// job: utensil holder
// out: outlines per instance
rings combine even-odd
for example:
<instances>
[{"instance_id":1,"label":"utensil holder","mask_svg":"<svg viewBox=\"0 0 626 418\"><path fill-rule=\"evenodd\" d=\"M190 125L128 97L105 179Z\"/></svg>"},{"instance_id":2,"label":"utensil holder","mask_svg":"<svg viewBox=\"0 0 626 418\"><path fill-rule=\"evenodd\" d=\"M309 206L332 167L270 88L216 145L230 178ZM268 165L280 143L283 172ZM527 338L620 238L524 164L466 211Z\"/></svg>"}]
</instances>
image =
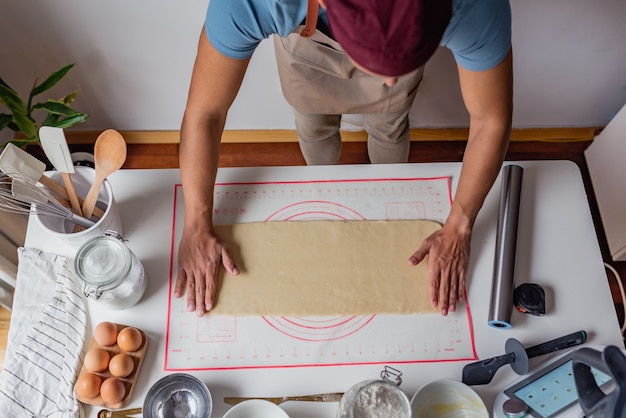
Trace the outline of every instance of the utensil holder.
<instances>
[{"instance_id":1,"label":"utensil holder","mask_svg":"<svg viewBox=\"0 0 626 418\"><path fill-rule=\"evenodd\" d=\"M123 227L121 217L116 203L113 194L112 188L108 180L105 180L99 194L97 206L101 206L105 213L93 226L78 232L73 232L74 228L74 224L63 218L54 216L50 216L43 214L36 214L35 217L42 229L51 235L63 241L72 247L77 249L85 242L93 238L101 236L107 231L114 231L123 236ZM75 167L75 171L71 176L76 191L79 197L85 197L95 177L95 170L89 167ZM61 173L57 171L49 171L44 174L58 182L61 181Z\"/></svg>"}]
</instances>

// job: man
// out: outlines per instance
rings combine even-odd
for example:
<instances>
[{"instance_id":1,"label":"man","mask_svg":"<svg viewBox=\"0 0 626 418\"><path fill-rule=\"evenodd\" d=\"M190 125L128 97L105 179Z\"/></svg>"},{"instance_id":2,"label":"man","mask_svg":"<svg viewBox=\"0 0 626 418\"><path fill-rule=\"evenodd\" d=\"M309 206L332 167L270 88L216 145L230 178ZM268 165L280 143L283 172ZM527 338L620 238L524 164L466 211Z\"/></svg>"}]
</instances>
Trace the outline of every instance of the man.
<instances>
[{"instance_id":1,"label":"man","mask_svg":"<svg viewBox=\"0 0 626 418\"><path fill-rule=\"evenodd\" d=\"M300 146L308 164L338 164L341 142L338 131L341 114L363 113L368 134L368 152L373 163L402 162L408 159L408 112L421 76L421 69L440 43L451 49L456 59L463 98L470 117L470 129L459 181L451 211L442 229L428 237L409 258L409 263L416 266L428 255L430 299L443 315L456 309L456 302L463 299L473 223L499 171L508 145L512 113L512 56L510 44L510 6L505 0L318 0L323 8L308 0L211 0L203 33L200 37L187 104L181 128L180 165L184 188L185 222L179 249L179 267L174 294L181 298L186 291L188 309L200 316L213 307L218 269L222 266L233 276L239 271L224 242L214 232L212 226L213 193L219 158L220 142L228 110L237 94L253 51L262 39L274 34L282 91L294 109Z\"/></svg>"}]
</instances>

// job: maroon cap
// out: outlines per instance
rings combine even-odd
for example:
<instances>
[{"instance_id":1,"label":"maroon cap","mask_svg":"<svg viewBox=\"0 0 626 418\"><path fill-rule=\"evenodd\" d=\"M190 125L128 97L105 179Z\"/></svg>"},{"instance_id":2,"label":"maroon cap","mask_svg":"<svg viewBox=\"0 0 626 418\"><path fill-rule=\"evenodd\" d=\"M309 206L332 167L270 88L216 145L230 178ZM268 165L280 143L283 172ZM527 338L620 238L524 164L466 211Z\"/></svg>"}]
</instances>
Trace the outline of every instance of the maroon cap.
<instances>
[{"instance_id":1,"label":"maroon cap","mask_svg":"<svg viewBox=\"0 0 626 418\"><path fill-rule=\"evenodd\" d=\"M452 14L452 0L326 0L326 10L332 35L341 45L349 56L358 64L377 75L392 77L404 75L424 65L438 47Z\"/></svg>"}]
</instances>

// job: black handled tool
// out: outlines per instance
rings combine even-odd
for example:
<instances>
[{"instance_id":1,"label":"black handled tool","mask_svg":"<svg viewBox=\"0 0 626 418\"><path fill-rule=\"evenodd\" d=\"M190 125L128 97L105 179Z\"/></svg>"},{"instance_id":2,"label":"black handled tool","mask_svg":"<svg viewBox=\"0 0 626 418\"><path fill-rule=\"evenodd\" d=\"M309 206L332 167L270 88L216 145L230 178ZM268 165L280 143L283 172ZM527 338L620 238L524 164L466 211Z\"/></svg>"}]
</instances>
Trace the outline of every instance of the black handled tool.
<instances>
[{"instance_id":1,"label":"black handled tool","mask_svg":"<svg viewBox=\"0 0 626 418\"><path fill-rule=\"evenodd\" d=\"M492 379L498 369L504 365L509 364L517 374L522 375L528 373L529 369L529 359L535 357L571 347L582 344L587 340L587 333L583 330L537 345L526 349L518 340L512 338L507 340L505 346L506 354L472 363L467 365L463 368L462 382L468 385L477 385L488 384Z\"/></svg>"}]
</instances>

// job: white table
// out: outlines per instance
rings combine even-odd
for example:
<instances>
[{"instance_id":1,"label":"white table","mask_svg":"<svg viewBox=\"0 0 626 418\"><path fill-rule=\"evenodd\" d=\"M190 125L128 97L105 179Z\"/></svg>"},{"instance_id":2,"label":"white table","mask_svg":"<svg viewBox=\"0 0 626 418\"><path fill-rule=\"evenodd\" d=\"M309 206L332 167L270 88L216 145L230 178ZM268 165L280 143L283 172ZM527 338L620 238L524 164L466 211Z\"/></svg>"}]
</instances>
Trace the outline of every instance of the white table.
<instances>
[{"instance_id":1,"label":"white table","mask_svg":"<svg viewBox=\"0 0 626 418\"><path fill-rule=\"evenodd\" d=\"M509 330L494 329L487 325L499 202L500 178L495 184L488 196L475 224L468 280L468 292L478 357L482 359L503 354L506 339L513 337L530 346L582 329L589 333L588 344L624 347L580 173L575 163L563 161L514 162L524 168L516 264L516 283L539 282L547 291L548 313L541 318L514 312L512 318L513 328ZM168 372L163 371L166 312L168 289L174 184L180 183L179 170L122 170L109 177L123 219L125 236L132 251L142 260L149 282L147 291L140 303L124 311L105 311L91 300L88 307L92 327L104 320L134 325L144 330L149 338L149 347L130 406L141 406L149 387ZM212 392L214 403L213 417L221 417L230 407L222 402L223 396L279 396L345 391L357 382L378 377L382 366L313 367L253 370L224 370L192 373L205 382ZM232 168L219 170L218 181L222 182L399 177L422 177L451 176L453 192L457 184L461 163L431 163L378 166L370 165L352 165L325 167ZM439 378L460 379L464 361L398 365L403 373L402 387L410 398L422 385ZM73 258L73 250L46 235L36 222L30 220L25 245ZM293 418L335 417L336 404L289 402L281 405ZM489 385L473 387L490 409L498 392L518 376L508 367L502 367ZM99 408L87 407L88 415L94 417Z\"/></svg>"}]
</instances>

